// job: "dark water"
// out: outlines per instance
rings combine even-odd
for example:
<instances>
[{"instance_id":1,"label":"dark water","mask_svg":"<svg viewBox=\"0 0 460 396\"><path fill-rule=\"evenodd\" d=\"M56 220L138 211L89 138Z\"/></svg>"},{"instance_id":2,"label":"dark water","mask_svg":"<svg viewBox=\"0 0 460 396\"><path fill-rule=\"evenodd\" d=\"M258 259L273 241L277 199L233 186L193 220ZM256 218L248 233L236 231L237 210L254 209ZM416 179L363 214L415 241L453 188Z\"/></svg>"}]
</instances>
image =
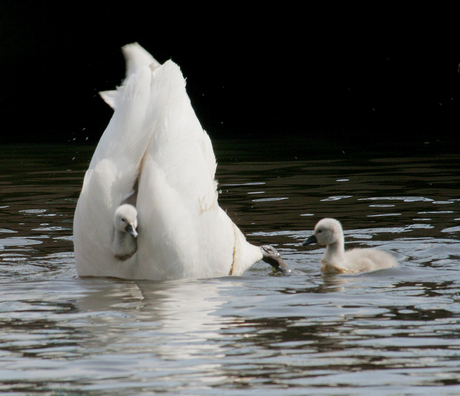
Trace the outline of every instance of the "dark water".
<instances>
[{"instance_id":1,"label":"dark water","mask_svg":"<svg viewBox=\"0 0 460 396\"><path fill-rule=\"evenodd\" d=\"M215 146L219 162L220 203L254 244L269 243L277 247L295 274L288 277L271 276L269 267L259 262L242 277L157 282L78 278L75 273L72 240L73 211L93 147L0 147L0 168L0 393L7 395L45 394L80 395L137 395L157 393L176 395L407 395L460 394L460 162L456 154L426 150L414 155L370 155L346 154L327 157L282 149L256 153L249 144L227 145L217 142ZM379 247L394 253L400 262L399 268L352 276L322 276L318 268L323 248L298 246L321 217L337 217L344 224L347 247Z\"/></svg>"}]
</instances>

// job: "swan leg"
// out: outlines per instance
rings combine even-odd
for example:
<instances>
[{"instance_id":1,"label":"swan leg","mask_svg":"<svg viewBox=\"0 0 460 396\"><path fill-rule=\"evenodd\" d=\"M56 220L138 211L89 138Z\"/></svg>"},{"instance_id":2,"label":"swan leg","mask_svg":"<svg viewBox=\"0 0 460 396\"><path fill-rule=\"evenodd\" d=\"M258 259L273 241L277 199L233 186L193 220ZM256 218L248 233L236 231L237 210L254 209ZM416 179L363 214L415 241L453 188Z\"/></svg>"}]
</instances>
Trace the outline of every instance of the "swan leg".
<instances>
[{"instance_id":1,"label":"swan leg","mask_svg":"<svg viewBox=\"0 0 460 396\"><path fill-rule=\"evenodd\" d=\"M287 265L281 257L277 250L270 245L264 245L260 247L263 257L263 261L269 264L277 271L287 274L291 272L291 271Z\"/></svg>"}]
</instances>

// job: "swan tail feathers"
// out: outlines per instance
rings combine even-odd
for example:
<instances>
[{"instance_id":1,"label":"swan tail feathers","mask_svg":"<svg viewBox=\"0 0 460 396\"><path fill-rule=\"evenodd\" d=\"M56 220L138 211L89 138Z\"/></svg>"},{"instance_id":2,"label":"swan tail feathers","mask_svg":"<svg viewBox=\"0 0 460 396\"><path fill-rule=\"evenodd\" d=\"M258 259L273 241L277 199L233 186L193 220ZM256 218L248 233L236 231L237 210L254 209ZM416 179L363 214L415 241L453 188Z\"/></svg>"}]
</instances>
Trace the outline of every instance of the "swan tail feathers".
<instances>
[{"instance_id":1,"label":"swan tail feathers","mask_svg":"<svg viewBox=\"0 0 460 396\"><path fill-rule=\"evenodd\" d=\"M104 101L107 104L113 109L117 108L116 107L116 99L119 92L116 90L110 90L106 91L100 91L99 94L100 96Z\"/></svg>"},{"instance_id":2,"label":"swan tail feathers","mask_svg":"<svg viewBox=\"0 0 460 396\"><path fill-rule=\"evenodd\" d=\"M108 104L114 111L118 106L124 90L137 71L144 66L149 66L152 70L160 66L160 64L153 56L137 43L131 43L122 47L122 52L125 58L126 70L125 78L120 86L113 90L102 91L98 93L107 105Z\"/></svg>"},{"instance_id":3,"label":"swan tail feathers","mask_svg":"<svg viewBox=\"0 0 460 396\"><path fill-rule=\"evenodd\" d=\"M148 52L141 46L136 42L134 43L128 44L122 47L122 52L124 56L126 63L126 75L125 79L129 78L132 75L141 67L151 65L151 69L160 66L160 63Z\"/></svg>"}]
</instances>

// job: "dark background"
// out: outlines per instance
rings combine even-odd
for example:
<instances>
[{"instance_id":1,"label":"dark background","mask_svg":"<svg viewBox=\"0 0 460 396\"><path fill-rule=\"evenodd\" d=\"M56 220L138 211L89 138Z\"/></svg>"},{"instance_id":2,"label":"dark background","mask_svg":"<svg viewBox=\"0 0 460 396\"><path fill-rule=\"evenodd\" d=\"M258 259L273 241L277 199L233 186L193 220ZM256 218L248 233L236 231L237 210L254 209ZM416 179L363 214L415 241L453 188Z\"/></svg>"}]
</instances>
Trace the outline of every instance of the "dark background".
<instances>
[{"instance_id":1,"label":"dark background","mask_svg":"<svg viewBox=\"0 0 460 396\"><path fill-rule=\"evenodd\" d=\"M210 5L144 2L92 4L74 2L0 1L0 89L1 143L97 143L113 111L96 95L99 90L113 89L124 78L124 63L120 50L121 45L137 41L161 62L171 58L180 65L187 80L188 92L200 120L213 139L306 139L315 144L329 144L334 138L336 146L382 144L392 148L437 144L452 147L459 144L460 78L457 68L460 61L460 32L456 9L411 9L404 12L396 6L374 3L372 8L352 8L328 3L321 7L288 2L259 7L246 3L214 3Z\"/></svg>"}]
</instances>

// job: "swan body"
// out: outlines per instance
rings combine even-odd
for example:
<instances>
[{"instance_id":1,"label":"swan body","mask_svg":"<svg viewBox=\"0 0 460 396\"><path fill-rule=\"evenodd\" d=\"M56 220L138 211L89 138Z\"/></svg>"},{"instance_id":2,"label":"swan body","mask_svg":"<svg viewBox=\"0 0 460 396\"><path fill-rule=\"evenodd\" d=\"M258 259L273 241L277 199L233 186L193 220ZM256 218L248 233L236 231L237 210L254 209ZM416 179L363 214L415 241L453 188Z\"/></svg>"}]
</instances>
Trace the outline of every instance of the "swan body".
<instances>
[{"instance_id":1,"label":"swan body","mask_svg":"<svg viewBox=\"0 0 460 396\"><path fill-rule=\"evenodd\" d=\"M344 241L343 230L340 222L331 218L326 218L321 220L316 224L313 235L303 242L303 246L312 243L317 243L321 245L326 245L326 250L321 261L321 271L328 274L341 273L356 273L394 267L398 264L395 258L387 252L371 248L358 248L344 251Z\"/></svg>"},{"instance_id":2,"label":"swan body","mask_svg":"<svg viewBox=\"0 0 460 396\"><path fill-rule=\"evenodd\" d=\"M202 128L195 114L185 89L185 81L179 68L174 62L168 61L161 65L138 44L131 44L122 48L128 64L125 80L118 89L100 94L115 112L97 146L84 179L74 218L74 247L77 272L81 276L106 276L130 279L166 279L211 277L243 274L253 263L274 255L269 251L249 244L242 233L218 204L217 184L215 180L216 162L210 138ZM132 233L128 231L122 220L123 215L130 217ZM280 258L278 267L287 268Z\"/></svg>"}]
</instances>

